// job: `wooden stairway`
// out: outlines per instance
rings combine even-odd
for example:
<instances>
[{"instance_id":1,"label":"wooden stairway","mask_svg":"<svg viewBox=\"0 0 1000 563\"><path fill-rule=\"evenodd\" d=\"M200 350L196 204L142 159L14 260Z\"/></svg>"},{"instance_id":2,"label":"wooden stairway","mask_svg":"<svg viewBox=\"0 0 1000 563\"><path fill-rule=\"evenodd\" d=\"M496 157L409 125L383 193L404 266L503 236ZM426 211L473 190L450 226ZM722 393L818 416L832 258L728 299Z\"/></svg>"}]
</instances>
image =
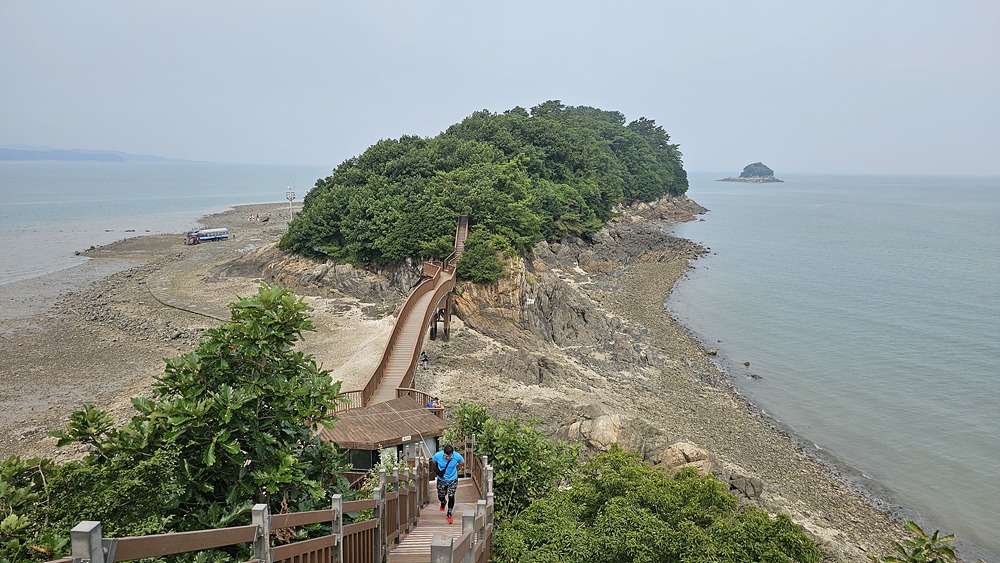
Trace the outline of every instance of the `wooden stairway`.
<instances>
[{"instance_id":1,"label":"wooden stairway","mask_svg":"<svg viewBox=\"0 0 1000 563\"><path fill-rule=\"evenodd\" d=\"M387 563L426 563L430 560L432 539L437 536L453 537L456 541L462 534L462 517L464 512L469 511L475 512L479 496L472 479L460 479L456 498L456 503L453 511L454 523L449 525L446 520L446 513L438 510L435 482L429 482L431 502L421 510L418 525L406 535L402 541L388 552Z\"/></svg>"}]
</instances>

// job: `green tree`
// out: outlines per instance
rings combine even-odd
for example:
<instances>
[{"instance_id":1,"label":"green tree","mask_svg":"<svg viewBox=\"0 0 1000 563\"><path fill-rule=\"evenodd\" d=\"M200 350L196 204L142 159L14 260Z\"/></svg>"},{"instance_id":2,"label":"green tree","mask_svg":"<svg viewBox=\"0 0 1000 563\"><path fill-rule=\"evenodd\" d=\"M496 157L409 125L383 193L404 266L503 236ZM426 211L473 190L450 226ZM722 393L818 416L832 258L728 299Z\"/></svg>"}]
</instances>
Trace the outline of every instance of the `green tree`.
<instances>
[{"instance_id":1,"label":"green tree","mask_svg":"<svg viewBox=\"0 0 1000 563\"><path fill-rule=\"evenodd\" d=\"M132 401L137 413L128 424L115 428L111 416L89 404L71 414L67 429L55 432L61 446L73 442L89 445L91 453L85 459L60 465L45 459L7 458L0 467L0 561L46 561L67 553L69 530L82 519L100 520L105 531L114 537L230 526L249 522L249 508L256 502L268 502L275 513L285 505L295 511L328 508L332 492L349 492L340 474L344 467L332 445L319 440L315 431L336 421L331 412L339 394L340 383L332 381L330 372L320 369L311 356L294 349L305 331L314 330L304 302L286 289L262 284L257 294L230 305L232 320L208 332L193 352L167 360L164 373L153 386L153 398L136 397ZM228 552L218 557L236 558Z\"/></svg>"},{"instance_id":2,"label":"green tree","mask_svg":"<svg viewBox=\"0 0 1000 563\"><path fill-rule=\"evenodd\" d=\"M670 144L668 135L651 120L641 118L626 126L622 113L583 106L573 107L551 99L532 108L530 112L520 107L498 114L479 110L432 139L409 136L379 141L359 156L346 160L306 196L303 210L279 244L281 248L359 265L399 263L408 258L442 258L450 254L455 221L462 213L469 213L472 233L480 232L497 251L520 257L539 241L593 233L614 216L614 207L622 202L649 201L667 195L682 195L688 187L677 144ZM483 282L497 278L494 274L479 277Z\"/></svg>"},{"instance_id":3,"label":"green tree","mask_svg":"<svg viewBox=\"0 0 1000 563\"><path fill-rule=\"evenodd\" d=\"M466 240L464 252L456 267L456 271L460 277L479 283L486 283L496 281L505 275L506 270L502 261L498 256L499 253L494 244L493 237L485 232L475 232Z\"/></svg>"},{"instance_id":4,"label":"green tree","mask_svg":"<svg viewBox=\"0 0 1000 563\"><path fill-rule=\"evenodd\" d=\"M197 529L242 520L253 503L266 502L277 512L283 502L296 511L323 506L343 467L333 445L321 441L314 433L319 426L331 426L335 419L331 412L341 388L328 371L320 370L313 358L293 348L305 331L313 330L306 303L286 289L262 284L257 294L230 305L232 320L208 332L193 352L166 360L166 370L153 386L153 399L135 398L132 403L138 412L127 425L116 429L92 422L104 420L90 407L72 415L70 430L58 433L61 445L75 440L95 445L95 464L123 457L139 460L153 457L162 450L176 451L179 459L176 478L180 488L177 501L179 529Z\"/></svg>"},{"instance_id":5,"label":"green tree","mask_svg":"<svg viewBox=\"0 0 1000 563\"><path fill-rule=\"evenodd\" d=\"M756 162L748 165L744 168L740 175L741 178L754 177L769 177L774 175L773 170L760 162Z\"/></svg>"}]
</instances>

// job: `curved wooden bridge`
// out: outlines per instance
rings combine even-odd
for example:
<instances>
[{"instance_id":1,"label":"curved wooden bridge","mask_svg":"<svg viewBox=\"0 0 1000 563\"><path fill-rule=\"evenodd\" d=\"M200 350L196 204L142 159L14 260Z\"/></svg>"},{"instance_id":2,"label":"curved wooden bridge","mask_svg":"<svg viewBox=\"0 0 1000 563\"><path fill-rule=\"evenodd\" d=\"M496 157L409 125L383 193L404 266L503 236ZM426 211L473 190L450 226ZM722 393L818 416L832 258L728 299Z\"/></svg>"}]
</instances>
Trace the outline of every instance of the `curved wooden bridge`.
<instances>
[{"instance_id":1,"label":"curved wooden bridge","mask_svg":"<svg viewBox=\"0 0 1000 563\"><path fill-rule=\"evenodd\" d=\"M254 506L252 524L221 529L121 538L102 538L101 522L83 521L71 530L72 556L49 563L114 563L253 543L254 558L245 563L388 563L474 561L481 563L489 562L493 527L492 468L485 457L479 459L467 444L463 456L466 460L456 499L454 525L446 522L445 513L437 510L431 461L426 452L408 451L401 470L388 475L382 470L373 498L348 501L334 494L331 509L297 513L272 515L265 503ZM446 260L424 262L424 278L411 292L401 308L379 364L363 389L343 393L344 402L335 409L342 419L333 429L343 428L351 418L377 422L381 406L398 415L400 405L415 416L437 418L426 407L427 395L412 388L426 333L435 336L442 324L445 339L449 336L456 261L461 257L468 234L468 217L462 216L456 229L454 252ZM324 536L288 543L276 544L271 531L327 522L332 532ZM371 510L371 518L351 522L350 514ZM323 438L338 442L337 436L321 432ZM374 431L359 423L362 432Z\"/></svg>"},{"instance_id":2,"label":"curved wooden bridge","mask_svg":"<svg viewBox=\"0 0 1000 563\"><path fill-rule=\"evenodd\" d=\"M449 336L452 304L451 299L456 280L455 265L462 255L469 228L467 216L462 216L456 229L454 252L442 261L429 261L424 263L424 278L411 292L399 311L396 321L379 363L364 389L344 392L346 402L337 408L338 412L394 400L412 389L413 379L428 326L433 336L438 332L438 324L442 323L445 339Z\"/></svg>"}]
</instances>

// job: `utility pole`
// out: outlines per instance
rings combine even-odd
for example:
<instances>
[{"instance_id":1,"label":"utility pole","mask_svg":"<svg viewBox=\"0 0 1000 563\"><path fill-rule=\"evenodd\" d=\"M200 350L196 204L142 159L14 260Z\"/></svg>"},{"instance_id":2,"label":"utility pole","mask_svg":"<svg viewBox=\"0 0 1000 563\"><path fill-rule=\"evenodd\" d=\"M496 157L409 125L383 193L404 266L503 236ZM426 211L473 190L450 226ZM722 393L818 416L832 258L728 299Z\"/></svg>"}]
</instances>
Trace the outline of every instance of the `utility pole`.
<instances>
[{"instance_id":1,"label":"utility pole","mask_svg":"<svg viewBox=\"0 0 1000 563\"><path fill-rule=\"evenodd\" d=\"M290 222L292 219L292 202L295 198L295 194L293 186L288 186L285 196L289 203L288 219L286 223L286 231L289 227Z\"/></svg>"}]
</instances>

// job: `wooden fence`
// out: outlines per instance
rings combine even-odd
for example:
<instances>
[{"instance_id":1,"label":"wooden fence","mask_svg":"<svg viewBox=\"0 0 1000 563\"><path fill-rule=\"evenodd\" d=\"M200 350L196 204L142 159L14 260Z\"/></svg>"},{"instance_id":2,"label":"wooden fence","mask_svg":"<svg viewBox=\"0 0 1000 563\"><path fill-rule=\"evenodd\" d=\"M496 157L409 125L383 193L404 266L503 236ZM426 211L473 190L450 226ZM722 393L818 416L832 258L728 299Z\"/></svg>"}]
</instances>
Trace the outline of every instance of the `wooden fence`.
<instances>
[{"instance_id":1,"label":"wooden fence","mask_svg":"<svg viewBox=\"0 0 1000 563\"><path fill-rule=\"evenodd\" d=\"M462 535L457 539L451 536L438 535L432 538L430 559L431 563L485 563L490 561L493 530L493 494L489 492L489 498L485 500L478 500L475 511L464 511L462 517Z\"/></svg>"},{"instance_id":2,"label":"wooden fence","mask_svg":"<svg viewBox=\"0 0 1000 563\"><path fill-rule=\"evenodd\" d=\"M253 544L253 558L246 563L306 563L321 562L372 563L384 561L386 553L417 525L421 509L429 500L430 462L426 457L419 456L407 462L414 464L389 475L383 470L379 476L380 482L371 499L346 501L338 494L333 496L331 509L271 515L267 504L256 504L252 511L252 524L219 529L119 538L103 538L99 521L83 521L71 530L72 556L49 563L111 563ZM275 532L318 523L330 525L330 534L286 543L275 542ZM371 518L360 519L359 512L371 510ZM345 516L356 521L345 524Z\"/></svg>"},{"instance_id":3,"label":"wooden fence","mask_svg":"<svg viewBox=\"0 0 1000 563\"><path fill-rule=\"evenodd\" d=\"M413 388L397 387L396 390L396 398L407 397L413 398L419 405L423 406L428 405L433 398L435 396ZM444 410L443 409L431 411L440 418L444 418Z\"/></svg>"}]
</instances>

